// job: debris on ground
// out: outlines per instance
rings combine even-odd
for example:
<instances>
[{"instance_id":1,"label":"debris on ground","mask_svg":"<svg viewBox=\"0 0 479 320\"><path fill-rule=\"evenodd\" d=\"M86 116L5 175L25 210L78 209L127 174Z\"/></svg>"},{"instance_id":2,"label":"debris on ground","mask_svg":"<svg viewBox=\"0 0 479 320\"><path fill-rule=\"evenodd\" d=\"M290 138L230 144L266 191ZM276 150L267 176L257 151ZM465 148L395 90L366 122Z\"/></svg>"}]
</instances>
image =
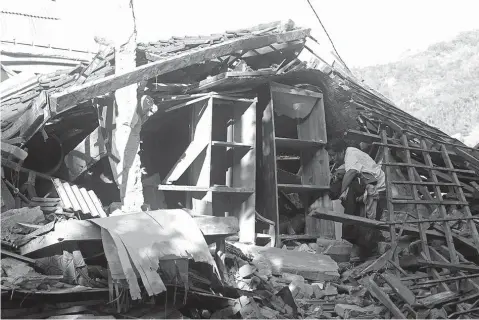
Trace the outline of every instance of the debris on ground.
<instances>
[{"instance_id":1,"label":"debris on ground","mask_svg":"<svg viewBox=\"0 0 479 320\"><path fill-rule=\"evenodd\" d=\"M57 318L332 319L420 318L435 319L479 317L479 236L477 229L479 206L479 153L395 107L393 103L355 78L342 63L329 64L314 53L316 42L309 32L288 20L202 37L173 37L168 40L137 44L135 68L115 74L115 50L106 46L87 64L47 74L18 74L0 83L2 145L1 262L2 318ZM379 219L345 213L331 199L328 139L342 136L382 165L386 178L387 208ZM128 135L124 142L141 141L139 148L127 148L126 154L119 153L114 144L125 137L116 117L119 110L114 91L138 83L138 105L132 126L141 125L140 138ZM131 179L144 195L140 206L132 211L124 204L129 193L121 188L123 179ZM126 178L117 169L132 166L132 158L140 159L142 169ZM308 63L301 56L308 52L312 54ZM356 241L351 240L351 230L357 233ZM364 241L372 250L364 251ZM356 205L365 207L363 199Z\"/></svg>"}]
</instances>

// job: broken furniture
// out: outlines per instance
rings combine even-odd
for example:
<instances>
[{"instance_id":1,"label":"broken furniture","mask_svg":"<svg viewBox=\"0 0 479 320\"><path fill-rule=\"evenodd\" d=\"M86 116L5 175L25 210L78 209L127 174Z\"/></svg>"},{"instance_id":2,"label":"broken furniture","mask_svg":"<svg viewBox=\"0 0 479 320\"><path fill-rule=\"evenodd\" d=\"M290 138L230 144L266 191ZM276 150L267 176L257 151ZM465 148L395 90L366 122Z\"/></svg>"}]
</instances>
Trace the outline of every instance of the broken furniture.
<instances>
[{"instance_id":1,"label":"broken furniture","mask_svg":"<svg viewBox=\"0 0 479 320\"><path fill-rule=\"evenodd\" d=\"M334 225L327 221L319 221L308 216L308 208L316 200L320 202L322 206L329 207L329 199L327 193L329 189L329 159L328 154L324 147L327 141L323 99L323 93L277 83L272 83L262 91L259 98L262 114L258 113L258 121L257 130L262 139L262 158L258 160L258 170L262 173L258 182L258 211L265 217L275 222L275 227L268 230L278 246L282 243L279 233L279 219L278 192L291 193L298 193L305 209L306 228L304 234L316 237L320 235L326 237L334 237Z\"/></svg>"},{"instance_id":2,"label":"broken furniture","mask_svg":"<svg viewBox=\"0 0 479 320\"><path fill-rule=\"evenodd\" d=\"M176 108L191 106L191 140L186 150L167 175L158 189L166 192L185 192L187 206L197 214L219 216L231 215L237 217L241 226L239 235L242 242L255 243L255 131L254 126L256 114L256 100L211 94L167 109L173 113ZM174 184L188 171L188 180L187 185Z\"/></svg>"}]
</instances>

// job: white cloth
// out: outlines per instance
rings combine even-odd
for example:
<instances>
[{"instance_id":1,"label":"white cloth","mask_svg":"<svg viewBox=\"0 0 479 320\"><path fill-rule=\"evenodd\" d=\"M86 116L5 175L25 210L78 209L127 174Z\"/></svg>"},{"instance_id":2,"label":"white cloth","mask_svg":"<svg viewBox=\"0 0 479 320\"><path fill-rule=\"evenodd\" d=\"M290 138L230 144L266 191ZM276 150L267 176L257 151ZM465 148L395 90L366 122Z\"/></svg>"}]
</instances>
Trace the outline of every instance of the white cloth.
<instances>
[{"instance_id":1,"label":"white cloth","mask_svg":"<svg viewBox=\"0 0 479 320\"><path fill-rule=\"evenodd\" d=\"M376 190L378 192L385 191L385 175L381 168L381 166L374 161L368 154L356 148L352 147L349 147L346 149L344 163L346 172L353 169L361 173L369 173L373 175L377 181Z\"/></svg>"}]
</instances>

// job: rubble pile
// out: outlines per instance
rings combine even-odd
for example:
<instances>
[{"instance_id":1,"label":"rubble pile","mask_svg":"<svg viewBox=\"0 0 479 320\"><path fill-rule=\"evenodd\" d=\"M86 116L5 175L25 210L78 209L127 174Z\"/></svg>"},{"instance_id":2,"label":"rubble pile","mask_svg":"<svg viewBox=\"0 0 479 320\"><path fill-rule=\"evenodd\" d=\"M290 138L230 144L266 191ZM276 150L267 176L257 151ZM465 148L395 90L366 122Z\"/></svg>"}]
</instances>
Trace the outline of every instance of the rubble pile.
<instances>
[{"instance_id":1,"label":"rubble pile","mask_svg":"<svg viewBox=\"0 0 479 320\"><path fill-rule=\"evenodd\" d=\"M2 318L95 318L293 319L408 318L442 319L479 317L479 236L477 229L479 206L479 153L396 108L390 101L368 88L340 66L334 67L318 58L308 66L298 58L303 49L311 51L309 31L287 20L205 37L174 37L168 40L137 44L137 67L116 75L113 49L105 45L89 64L44 75L21 73L0 84L2 141L1 146L1 266ZM331 198L328 140L343 134L352 144L368 153L385 170L387 209L379 220L342 213ZM118 153L113 142L117 137L126 141L117 123L118 105L113 91L137 83L138 103L133 121L141 126L139 153L142 167L133 180L143 187L144 203L136 212L124 212L117 165L135 152ZM367 253L342 238L341 224L357 227L360 240L370 239L378 249Z\"/></svg>"}]
</instances>

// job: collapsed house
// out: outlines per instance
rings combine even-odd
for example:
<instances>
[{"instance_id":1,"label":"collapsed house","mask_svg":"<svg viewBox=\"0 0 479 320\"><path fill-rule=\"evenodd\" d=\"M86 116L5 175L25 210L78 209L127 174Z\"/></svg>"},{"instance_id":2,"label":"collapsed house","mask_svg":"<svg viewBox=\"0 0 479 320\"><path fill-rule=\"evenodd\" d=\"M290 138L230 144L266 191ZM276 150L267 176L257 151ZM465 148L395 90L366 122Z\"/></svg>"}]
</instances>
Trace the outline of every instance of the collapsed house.
<instances>
[{"instance_id":1,"label":"collapsed house","mask_svg":"<svg viewBox=\"0 0 479 320\"><path fill-rule=\"evenodd\" d=\"M297 58L303 50L308 50L309 29L300 29L291 22L278 22L212 36L179 38L138 45L136 69L115 75L115 52L106 46L88 63L70 69L26 77L19 74L1 83L2 121L2 317L66 317L73 314L122 317L263 318L411 318L440 318L473 317L479 313L479 284L477 214L479 210L479 151L465 145L397 108L392 102L362 83L341 66L331 66L319 57L306 63ZM383 165L386 176L387 212L381 221L343 214L329 196L330 170L327 142L342 136ZM138 82L138 115L135 124L141 123L141 149L143 210L135 213L122 212L116 164L130 157L114 149L117 107L113 91ZM380 243L380 256L361 263L352 255L353 245L341 239L338 223L354 224L383 232L384 241Z\"/></svg>"}]
</instances>

